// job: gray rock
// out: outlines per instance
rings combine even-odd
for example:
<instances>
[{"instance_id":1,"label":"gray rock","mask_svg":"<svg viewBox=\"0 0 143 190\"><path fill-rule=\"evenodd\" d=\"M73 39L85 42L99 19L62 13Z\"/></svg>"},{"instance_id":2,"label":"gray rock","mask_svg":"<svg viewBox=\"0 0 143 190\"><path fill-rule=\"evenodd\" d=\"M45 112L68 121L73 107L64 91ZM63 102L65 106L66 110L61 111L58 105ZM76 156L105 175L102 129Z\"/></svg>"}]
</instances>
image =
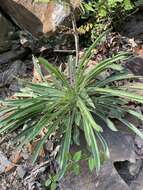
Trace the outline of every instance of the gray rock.
<instances>
[{"instance_id":1,"label":"gray rock","mask_svg":"<svg viewBox=\"0 0 143 190\"><path fill-rule=\"evenodd\" d=\"M81 169L81 174L77 176L72 175L74 174L68 173L68 174L63 180L60 185L61 189L64 190L130 190L128 186L127 185L118 174L113 165L111 162L106 162L102 167L99 176L97 176L95 172L91 174L88 169L87 165L83 162L81 163L82 171Z\"/></svg>"},{"instance_id":2,"label":"gray rock","mask_svg":"<svg viewBox=\"0 0 143 190\"><path fill-rule=\"evenodd\" d=\"M135 163L136 159L135 150L134 141L133 139L130 135L120 131L116 132L110 131L112 130L105 129L103 135L109 147L110 153L110 159L112 162L127 161L127 160L132 163Z\"/></svg>"},{"instance_id":3,"label":"gray rock","mask_svg":"<svg viewBox=\"0 0 143 190\"><path fill-rule=\"evenodd\" d=\"M131 190L143 190L143 167L142 170L141 169L140 173L134 181L133 180L130 186Z\"/></svg>"},{"instance_id":4,"label":"gray rock","mask_svg":"<svg viewBox=\"0 0 143 190\"><path fill-rule=\"evenodd\" d=\"M119 23L117 27L119 31L123 36L126 36L131 38L135 38L135 39L138 43L142 43L143 41L143 32L142 34L143 28L143 17L142 10L137 12L136 13L129 16L120 24Z\"/></svg>"},{"instance_id":5,"label":"gray rock","mask_svg":"<svg viewBox=\"0 0 143 190\"><path fill-rule=\"evenodd\" d=\"M12 164L3 153L3 152L0 151L0 173L1 175L4 171L5 173L5 170L8 166Z\"/></svg>"},{"instance_id":6,"label":"gray rock","mask_svg":"<svg viewBox=\"0 0 143 190\"><path fill-rule=\"evenodd\" d=\"M140 160L136 160L136 163L129 163L128 166L129 171L132 176L136 176L139 172L141 168L143 163L142 160L138 159Z\"/></svg>"},{"instance_id":7,"label":"gray rock","mask_svg":"<svg viewBox=\"0 0 143 190\"><path fill-rule=\"evenodd\" d=\"M141 158L143 155L143 143L142 139L140 139L137 135L135 138L136 151L137 155L139 155ZM141 132L143 132L143 129L140 129Z\"/></svg>"},{"instance_id":8,"label":"gray rock","mask_svg":"<svg viewBox=\"0 0 143 190\"><path fill-rule=\"evenodd\" d=\"M10 22L3 16L1 12L0 13L0 26L3 26L1 27L0 28L0 53L6 51L11 47L12 43L12 41L10 39L10 35L14 32L14 28Z\"/></svg>"},{"instance_id":9,"label":"gray rock","mask_svg":"<svg viewBox=\"0 0 143 190\"><path fill-rule=\"evenodd\" d=\"M20 178L23 179L26 173L26 171L24 167L20 165L20 166L17 167L17 173Z\"/></svg>"},{"instance_id":10,"label":"gray rock","mask_svg":"<svg viewBox=\"0 0 143 190\"><path fill-rule=\"evenodd\" d=\"M76 176L71 172L67 173L66 177L62 180L60 185L61 185L62 190L114 190L130 190L128 186L123 180L118 173L113 164L114 162L127 161L132 162L130 163L135 163L135 151L133 138L129 134L122 132L113 132L109 130L106 128L104 131L103 135L107 142L110 150L111 156L111 157L110 161L104 163L99 174L99 176L97 176L95 171L92 173L90 173L87 165L84 160L80 163L81 169L81 173L77 176Z\"/></svg>"},{"instance_id":11,"label":"gray rock","mask_svg":"<svg viewBox=\"0 0 143 190\"><path fill-rule=\"evenodd\" d=\"M13 50L6 52L5 52L1 54L0 55L0 66L4 66L2 65L5 64L9 63L18 59L20 59L20 60L27 56L29 54L29 50L22 48L21 48L17 50Z\"/></svg>"},{"instance_id":12,"label":"gray rock","mask_svg":"<svg viewBox=\"0 0 143 190\"><path fill-rule=\"evenodd\" d=\"M23 62L19 60L18 60L14 62L13 62L8 70L7 70L2 73L0 73L0 87L2 87L6 85L11 84L12 82L15 78L16 77L20 75L22 76L22 74L25 74L26 68Z\"/></svg>"},{"instance_id":13,"label":"gray rock","mask_svg":"<svg viewBox=\"0 0 143 190\"><path fill-rule=\"evenodd\" d=\"M137 56L133 58L128 60L126 63L126 67L134 74L139 76L143 76L143 57L141 56Z\"/></svg>"}]
</instances>

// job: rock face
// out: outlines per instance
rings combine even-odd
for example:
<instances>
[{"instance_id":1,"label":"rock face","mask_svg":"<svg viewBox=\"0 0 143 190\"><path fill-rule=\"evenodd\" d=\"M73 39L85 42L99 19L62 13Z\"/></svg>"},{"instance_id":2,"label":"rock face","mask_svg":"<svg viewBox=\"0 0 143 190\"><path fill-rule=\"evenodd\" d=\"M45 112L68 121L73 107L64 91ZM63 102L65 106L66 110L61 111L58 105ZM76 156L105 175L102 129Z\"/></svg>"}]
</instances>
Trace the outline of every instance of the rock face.
<instances>
[{"instance_id":1,"label":"rock face","mask_svg":"<svg viewBox=\"0 0 143 190\"><path fill-rule=\"evenodd\" d=\"M0 53L6 51L11 47L11 43L10 36L14 30L14 28L10 22L1 14L1 11L0 14L0 26L3 26L1 27L0 28Z\"/></svg>"},{"instance_id":2,"label":"rock face","mask_svg":"<svg viewBox=\"0 0 143 190\"><path fill-rule=\"evenodd\" d=\"M6 0L1 0L1 2L0 6L22 29L26 30L35 36L39 36L39 35L44 33L44 34L55 30L56 26L60 24L70 13L70 9L69 5L61 1L62 2L57 2L53 1L49 3L34 3L33 0L10 0L4 1ZM75 1L71 0L74 6L75 7L79 6L79 0L77 0L78 4L74 4Z\"/></svg>"},{"instance_id":3,"label":"rock face","mask_svg":"<svg viewBox=\"0 0 143 190\"><path fill-rule=\"evenodd\" d=\"M124 20L125 21L120 23L122 24L118 24L117 28L121 34L121 35L126 36L130 38L133 38L138 42L142 43L143 41L143 17L142 10L141 10L137 12L136 13L129 16Z\"/></svg>"},{"instance_id":4,"label":"rock face","mask_svg":"<svg viewBox=\"0 0 143 190\"><path fill-rule=\"evenodd\" d=\"M96 172L90 173L87 164L83 160L80 164L81 169L81 173L77 176L70 172L68 173L61 183L61 189L64 190L130 190L130 189L123 179L120 176L114 166L114 162L119 162L128 161L132 163L136 162L135 161L135 151L134 142L132 137L126 133L122 132L113 132L107 129L105 129L103 135L106 140L108 144L111 155L111 160L104 163L98 176L97 177Z\"/></svg>"}]
</instances>

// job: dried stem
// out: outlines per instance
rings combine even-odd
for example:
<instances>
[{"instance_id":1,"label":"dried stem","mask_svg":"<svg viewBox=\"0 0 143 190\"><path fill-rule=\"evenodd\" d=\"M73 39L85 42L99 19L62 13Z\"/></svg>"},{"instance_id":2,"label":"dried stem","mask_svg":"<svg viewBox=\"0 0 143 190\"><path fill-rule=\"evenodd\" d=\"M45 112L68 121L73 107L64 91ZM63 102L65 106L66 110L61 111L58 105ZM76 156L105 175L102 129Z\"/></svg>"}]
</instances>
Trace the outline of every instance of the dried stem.
<instances>
[{"instance_id":1,"label":"dried stem","mask_svg":"<svg viewBox=\"0 0 143 190\"><path fill-rule=\"evenodd\" d=\"M71 11L72 9L71 17L72 15L72 23L74 35L75 43L76 57L75 66L77 67L78 66L79 56L79 38L76 24L76 20L74 12L74 10L72 7Z\"/></svg>"}]
</instances>

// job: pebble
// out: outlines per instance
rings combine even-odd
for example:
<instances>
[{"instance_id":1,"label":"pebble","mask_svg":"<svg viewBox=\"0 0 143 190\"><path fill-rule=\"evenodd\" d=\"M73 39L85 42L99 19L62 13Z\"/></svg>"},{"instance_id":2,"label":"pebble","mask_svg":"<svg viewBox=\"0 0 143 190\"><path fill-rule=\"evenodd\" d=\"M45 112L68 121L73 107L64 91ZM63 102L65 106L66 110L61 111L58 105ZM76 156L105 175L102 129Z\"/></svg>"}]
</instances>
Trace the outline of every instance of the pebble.
<instances>
[{"instance_id":1,"label":"pebble","mask_svg":"<svg viewBox=\"0 0 143 190\"><path fill-rule=\"evenodd\" d=\"M23 166L19 165L21 166L18 166L16 172L17 170L17 174L22 180L26 174L26 170Z\"/></svg>"}]
</instances>

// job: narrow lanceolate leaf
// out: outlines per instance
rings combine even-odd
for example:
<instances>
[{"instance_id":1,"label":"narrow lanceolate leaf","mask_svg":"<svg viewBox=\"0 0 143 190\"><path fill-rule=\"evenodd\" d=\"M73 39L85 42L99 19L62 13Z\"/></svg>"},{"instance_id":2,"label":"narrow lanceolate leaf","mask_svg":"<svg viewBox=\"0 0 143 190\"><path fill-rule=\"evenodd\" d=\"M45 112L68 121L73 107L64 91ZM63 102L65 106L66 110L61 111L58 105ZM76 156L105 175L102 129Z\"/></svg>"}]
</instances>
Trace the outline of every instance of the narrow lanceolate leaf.
<instances>
[{"instance_id":1,"label":"narrow lanceolate leaf","mask_svg":"<svg viewBox=\"0 0 143 190\"><path fill-rule=\"evenodd\" d=\"M125 111L132 115L136 117L142 121L143 121L143 114L140 113L134 110L126 109Z\"/></svg>"},{"instance_id":2,"label":"narrow lanceolate leaf","mask_svg":"<svg viewBox=\"0 0 143 190\"><path fill-rule=\"evenodd\" d=\"M113 131L118 131L114 124L109 118L105 116L97 110L95 113L95 114L101 118L107 125L107 127L111 129Z\"/></svg>"},{"instance_id":3,"label":"narrow lanceolate leaf","mask_svg":"<svg viewBox=\"0 0 143 190\"><path fill-rule=\"evenodd\" d=\"M109 159L110 157L110 153L109 148L107 144L105 139L104 139L100 133L96 133L97 136L100 141L100 144L101 142L103 149L104 154L105 152L106 159Z\"/></svg>"},{"instance_id":4,"label":"narrow lanceolate leaf","mask_svg":"<svg viewBox=\"0 0 143 190\"><path fill-rule=\"evenodd\" d=\"M36 57L32 56L32 58L35 70L36 70L42 80L46 82L45 78L42 73L41 70L40 66L38 64L38 59Z\"/></svg>"},{"instance_id":5,"label":"narrow lanceolate leaf","mask_svg":"<svg viewBox=\"0 0 143 190\"><path fill-rule=\"evenodd\" d=\"M103 32L94 42L89 48L84 55L82 59L81 58L79 65L81 69L84 65L84 68L88 62L87 63L87 58L89 60L92 56L92 50L101 42L102 38L106 36L106 35L109 31L110 30Z\"/></svg>"},{"instance_id":6,"label":"narrow lanceolate leaf","mask_svg":"<svg viewBox=\"0 0 143 190\"><path fill-rule=\"evenodd\" d=\"M131 130L138 136L143 140L143 133L135 126L131 123L124 119L118 118L118 120L119 120Z\"/></svg>"},{"instance_id":7,"label":"narrow lanceolate leaf","mask_svg":"<svg viewBox=\"0 0 143 190\"><path fill-rule=\"evenodd\" d=\"M94 94L99 94L97 93L105 94L109 94L113 96L122 97L126 98L132 101L136 101L140 103L143 103L143 96L141 96L135 93L122 90L119 90L107 88L98 88L90 87L86 90L93 95Z\"/></svg>"},{"instance_id":8,"label":"narrow lanceolate leaf","mask_svg":"<svg viewBox=\"0 0 143 190\"><path fill-rule=\"evenodd\" d=\"M140 76L136 76L132 74L128 74L127 73L123 74L117 74L113 76L111 76L102 81L96 83L98 84L94 84L97 86L95 87L102 87L113 82L121 80L130 79L140 78Z\"/></svg>"},{"instance_id":9,"label":"narrow lanceolate leaf","mask_svg":"<svg viewBox=\"0 0 143 190\"><path fill-rule=\"evenodd\" d=\"M80 130L76 125L73 129L73 142L77 145L79 146L80 144L80 131L78 130Z\"/></svg>"},{"instance_id":10,"label":"narrow lanceolate leaf","mask_svg":"<svg viewBox=\"0 0 143 190\"><path fill-rule=\"evenodd\" d=\"M92 116L90 112L82 100L79 98L77 102L77 106L78 106L82 116L84 117L82 118L86 117L84 118L88 118L87 119L90 124L96 131L101 132L103 131L101 127L96 123Z\"/></svg>"},{"instance_id":11,"label":"narrow lanceolate leaf","mask_svg":"<svg viewBox=\"0 0 143 190\"><path fill-rule=\"evenodd\" d=\"M93 129L91 126L91 124L86 121L86 118L83 118L84 126L84 132L87 143L91 149L92 154L96 164L96 169L98 173L100 169L100 155L98 147L95 136Z\"/></svg>"},{"instance_id":12,"label":"narrow lanceolate leaf","mask_svg":"<svg viewBox=\"0 0 143 190\"><path fill-rule=\"evenodd\" d=\"M88 126L89 124L87 120L83 118L83 126L85 138L88 146L90 147L92 144L91 138L90 137L90 128Z\"/></svg>"},{"instance_id":13,"label":"narrow lanceolate leaf","mask_svg":"<svg viewBox=\"0 0 143 190\"><path fill-rule=\"evenodd\" d=\"M50 74L58 79L63 82L63 84L69 87L68 81L65 77L56 67L51 64L45 59L41 57L37 60L39 60L39 63L44 65Z\"/></svg>"},{"instance_id":14,"label":"narrow lanceolate leaf","mask_svg":"<svg viewBox=\"0 0 143 190\"><path fill-rule=\"evenodd\" d=\"M108 66L112 65L113 63L118 61L127 59L127 53L120 53L122 54L118 54L111 58L109 58L104 60L100 63L95 65L95 67L90 71L86 74L85 75L85 79L83 80L90 80L96 77L102 72L106 70Z\"/></svg>"},{"instance_id":15,"label":"narrow lanceolate leaf","mask_svg":"<svg viewBox=\"0 0 143 190\"><path fill-rule=\"evenodd\" d=\"M116 64L112 64L106 67L108 69L109 68L116 71L123 71L123 69L124 69L122 65Z\"/></svg>"},{"instance_id":16,"label":"narrow lanceolate leaf","mask_svg":"<svg viewBox=\"0 0 143 190\"><path fill-rule=\"evenodd\" d=\"M96 166L96 165L95 161L92 157L88 159L88 165L91 172L93 171Z\"/></svg>"},{"instance_id":17,"label":"narrow lanceolate leaf","mask_svg":"<svg viewBox=\"0 0 143 190\"><path fill-rule=\"evenodd\" d=\"M92 52L96 46L100 43L104 36L105 37L106 35L109 31L110 30L103 32L94 42L88 49L82 58L79 63L79 66L76 73L77 74L76 77L77 84L80 84L83 79L84 79L83 76L84 78L83 74L87 65L89 62L94 53L95 52Z\"/></svg>"},{"instance_id":18,"label":"narrow lanceolate leaf","mask_svg":"<svg viewBox=\"0 0 143 190\"><path fill-rule=\"evenodd\" d=\"M64 134L62 145L60 149L58 163L59 161L59 169L60 167L59 171L60 175L59 178L60 180L63 175L64 175L63 171L65 171L66 166L67 168L68 157L67 155L69 152L71 140L71 137L72 127L75 115L74 110L72 114L71 112L71 115L69 114L68 122L66 127L65 136Z\"/></svg>"},{"instance_id":19,"label":"narrow lanceolate leaf","mask_svg":"<svg viewBox=\"0 0 143 190\"><path fill-rule=\"evenodd\" d=\"M48 114L46 114L42 117L41 118L36 124L33 129L31 133L26 136L25 141L24 139L20 146L22 147L23 145L28 143L32 140L39 134L42 129L42 128L46 127L47 124L48 126L48 121L49 117L48 119Z\"/></svg>"}]
</instances>

